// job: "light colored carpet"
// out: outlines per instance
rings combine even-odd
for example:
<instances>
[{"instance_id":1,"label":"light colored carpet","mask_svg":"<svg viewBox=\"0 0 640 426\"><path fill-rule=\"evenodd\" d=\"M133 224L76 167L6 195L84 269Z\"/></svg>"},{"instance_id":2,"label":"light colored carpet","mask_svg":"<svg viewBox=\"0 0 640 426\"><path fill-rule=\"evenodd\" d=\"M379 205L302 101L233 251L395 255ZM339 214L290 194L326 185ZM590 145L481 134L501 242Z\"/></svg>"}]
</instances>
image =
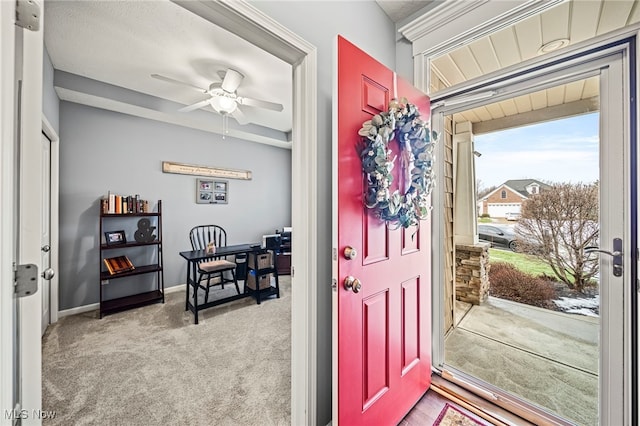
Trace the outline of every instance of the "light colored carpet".
<instances>
[{"instance_id":1,"label":"light colored carpet","mask_svg":"<svg viewBox=\"0 0 640 426\"><path fill-rule=\"evenodd\" d=\"M281 298L271 297L258 305L252 297L200 311L200 324L194 325L193 314L184 310L185 294L181 292L167 294L166 302L99 318L96 312L65 317L48 329L43 339L43 409L56 411L56 419L45 421L46 425L290 425L290 340L291 320L290 277L284 275L280 278ZM224 290L211 291L209 299L236 292L227 286Z\"/></svg>"}]
</instances>

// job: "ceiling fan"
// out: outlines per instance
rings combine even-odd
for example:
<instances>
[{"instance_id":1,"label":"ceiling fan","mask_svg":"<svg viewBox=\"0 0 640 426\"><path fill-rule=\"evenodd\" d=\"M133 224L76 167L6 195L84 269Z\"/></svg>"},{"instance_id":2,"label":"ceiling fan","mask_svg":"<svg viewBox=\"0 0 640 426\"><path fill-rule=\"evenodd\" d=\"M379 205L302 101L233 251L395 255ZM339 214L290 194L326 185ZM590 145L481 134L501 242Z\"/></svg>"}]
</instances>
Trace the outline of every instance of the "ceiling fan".
<instances>
[{"instance_id":1,"label":"ceiling fan","mask_svg":"<svg viewBox=\"0 0 640 426\"><path fill-rule=\"evenodd\" d=\"M238 96L236 92L244 78L244 75L231 68L218 73L221 79L219 82L212 82L206 90L193 84L181 81L168 77L157 74L151 74L151 77L167 82L178 84L197 90L208 95L206 99L200 101L182 108L178 111L183 112L187 112L206 107L210 105L214 110L225 117L232 116L240 124L245 124L250 123L238 105L246 105L281 112L284 106L278 103Z\"/></svg>"}]
</instances>

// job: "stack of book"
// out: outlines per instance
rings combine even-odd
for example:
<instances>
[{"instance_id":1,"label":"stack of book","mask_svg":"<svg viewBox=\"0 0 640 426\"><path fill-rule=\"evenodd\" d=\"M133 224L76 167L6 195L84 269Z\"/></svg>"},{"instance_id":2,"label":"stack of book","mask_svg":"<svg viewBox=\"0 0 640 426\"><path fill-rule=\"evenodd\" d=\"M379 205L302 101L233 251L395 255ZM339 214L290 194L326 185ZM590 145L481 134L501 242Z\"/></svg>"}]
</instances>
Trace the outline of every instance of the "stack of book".
<instances>
[{"instance_id":1,"label":"stack of book","mask_svg":"<svg viewBox=\"0 0 640 426\"><path fill-rule=\"evenodd\" d=\"M109 192L106 198L101 199L101 209L103 214L120 214L143 213L150 212L149 208L149 204L147 200L141 200L139 195L131 196L126 196L115 194Z\"/></svg>"},{"instance_id":2,"label":"stack of book","mask_svg":"<svg viewBox=\"0 0 640 426\"><path fill-rule=\"evenodd\" d=\"M118 256L116 257L103 259L104 262L110 274L113 275L134 270L135 268L131 261L129 260L127 256Z\"/></svg>"}]
</instances>

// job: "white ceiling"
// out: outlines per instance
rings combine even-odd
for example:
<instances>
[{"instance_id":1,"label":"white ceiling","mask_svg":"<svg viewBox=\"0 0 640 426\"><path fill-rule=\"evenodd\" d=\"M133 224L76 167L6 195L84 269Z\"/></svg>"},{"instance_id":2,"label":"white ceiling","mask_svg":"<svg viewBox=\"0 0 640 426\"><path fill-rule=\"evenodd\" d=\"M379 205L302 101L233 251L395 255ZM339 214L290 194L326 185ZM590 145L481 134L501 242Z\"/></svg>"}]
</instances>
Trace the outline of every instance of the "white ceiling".
<instances>
[{"instance_id":1,"label":"white ceiling","mask_svg":"<svg viewBox=\"0 0 640 426\"><path fill-rule=\"evenodd\" d=\"M178 117L201 112L179 113L178 108L206 99L206 95L186 86L151 78L151 74L159 74L206 89L212 81L219 81L218 72L232 67L246 76L237 91L238 95L284 104L284 111L278 112L242 105L243 114L253 123L284 133L290 132L292 116L292 71L290 65L169 1L46 1L44 27L45 44L55 69L64 71L170 101L175 102L174 115ZM545 12L447 53L433 61L431 88L433 92L534 57L542 44L566 37L572 44L640 20L638 1L574 1L565 2ZM550 91L533 98L508 101L469 112L456 118L473 122L490 121L564 103L593 98L597 92L597 82L582 82L583 91L577 86ZM430 4L432 0L375 0L395 23L413 17ZM78 102L82 95L57 88L60 98ZM81 102L91 104L95 99L85 97Z\"/></svg>"},{"instance_id":2,"label":"white ceiling","mask_svg":"<svg viewBox=\"0 0 640 426\"><path fill-rule=\"evenodd\" d=\"M170 1L45 1L44 6L44 31L45 45L55 69L177 103L169 113L174 116L158 118L211 131L221 130L221 124L213 124L219 117L214 118L199 111L179 114L178 109L208 98L203 92L213 81L221 81L217 73L231 67L246 76L237 91L238 96L264 100L282 104L285 108L280 112L247 106L241 107L243 113L251 123L284 133L285 141L292 126L292 70L290 65L229 32L218 27ZM55 87L61 99L130 114L139 114L139 108L102 96L97 96L67 87ZM422 0L375 0L394 22L407 18L432 1ZM185 85L175 84L152 78L150 74L157 74L193 85L203 89L199 91ZM249 133L260 130L235 124L236 128ZM141 115L154 116L154 112L143 111ZM208 106L209 114L217 114ZM194 125L194 117L201 122ZM201 120L211 120L204 125ZM279 140L276 145L283 146Z\"/></svg>"},{"instance_id":3,"label":"white ceiling","mask_svg":"<svg viewBox=\"0 0 640 426\"><path fill-rule=\"evenodd\" d=\"M376 0L376 2L390 18L392 21L397 23L405 19L434 2L434 0Z\"/></svg>"},{"instance_id":4,"label":"white ceiling","mask_svg":"<svg viewBox=\"0 0 640 426\"><path fill-rule=\"evenodd\" d=\"M238 96L264 100L282 104L285 108L280 112L247 106L240 107L246 118L252 123L287 134L292 130L292 70L290 65L177 5L166 1L46 1L44 8L44 33L45 45L55 69L175 102L173 122L189 123L193 117L202 118L202 112L179 113L177 109L208 98L203 92L212 82L220 81L219 72L231 67L246 76L237 91ZM56 86L57 95L62 99L131 114L138 110L123 104ZM395 21L404 19L431 2L422 0L395 1L377 0L381 8ZM159 74L204 89L199 91L189 87L152 78L150 74ZM209 114L217 114L208 106Z\"/></svg>"},{"instance_id":5,"label":"white ceiling","mask_svg":"<svg viewBox=\"0 0 640 426\"><path fill-rule=\"evenodd\" d=\"M188 87L151 78L150 74L159 74L204 88L214 81L220 81L217 72L232 67L246 76L237 90L237 95L283 104L282 113L248 106L240 107L250 122L283 132L290 132L292 124L292 70L290 65L173 3L161 1L46 1L45 6L44 31L45 45L55 69L64 71L178 103L175 109L206 99L206 95Z\"/></svg>"}]
</instances>

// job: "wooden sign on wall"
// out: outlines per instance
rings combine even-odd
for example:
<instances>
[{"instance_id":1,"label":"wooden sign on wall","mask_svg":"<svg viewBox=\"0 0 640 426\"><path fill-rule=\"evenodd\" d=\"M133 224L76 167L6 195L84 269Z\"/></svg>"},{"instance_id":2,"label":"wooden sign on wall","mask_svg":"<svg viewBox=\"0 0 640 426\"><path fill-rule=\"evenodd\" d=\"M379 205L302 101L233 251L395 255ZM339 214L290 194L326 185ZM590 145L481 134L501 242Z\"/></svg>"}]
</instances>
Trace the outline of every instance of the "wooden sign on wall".
<instances>
[{"instance_id":1,"label":"wooden sign on wall","mask_svg":"<svg viewBox=\"0 0 640 426\"><path fill-rule=\"evenodd\" d=\"M251 171L221 168L187 164L165 161L162 162L162 172L167 173L193 175L209 177L215 177L233 179L250 180L252 179L252 175Z\"/></svg>"}]
</instances>

